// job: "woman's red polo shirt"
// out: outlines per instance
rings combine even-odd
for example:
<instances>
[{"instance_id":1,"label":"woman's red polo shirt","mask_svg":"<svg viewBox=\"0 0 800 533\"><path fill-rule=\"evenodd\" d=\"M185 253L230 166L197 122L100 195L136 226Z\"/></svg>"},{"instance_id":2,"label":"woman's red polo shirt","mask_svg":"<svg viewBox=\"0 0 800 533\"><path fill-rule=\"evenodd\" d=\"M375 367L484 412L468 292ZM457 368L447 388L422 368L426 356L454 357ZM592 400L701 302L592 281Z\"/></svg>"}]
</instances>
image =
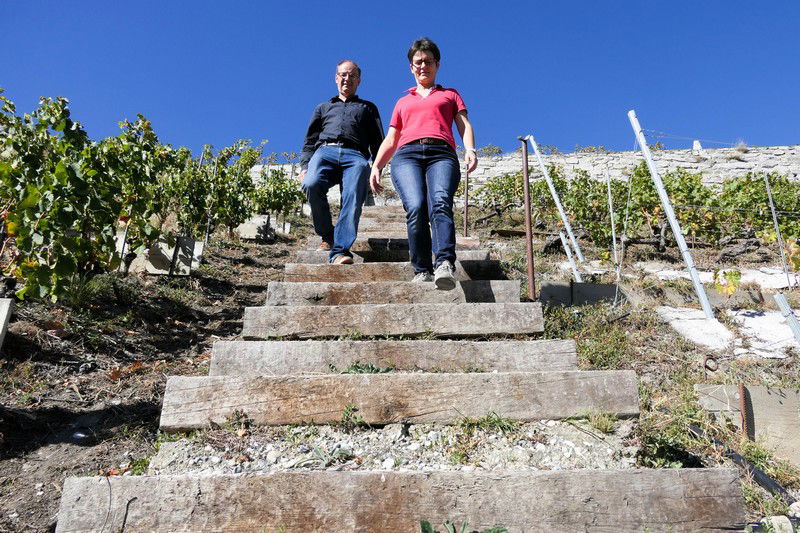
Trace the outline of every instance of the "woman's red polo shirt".
<instances>
[{"instance_id":1,"label":"woman's red polo shirt","mask_svg":"<svg viewBox=\"0 0 800 533\"><path fill-rule=\"evenodd\" d=\"M402 146L417 139L424 138L437 138L446 141L455 149L455 142L452 130L453 121L458 112L465 111L466 107L457 90L436 85L425 99L418 94L416 87L409 89L407 94L398 100L393 111L389 127L394 127L400 134L397 146Z\"/></svg>"}]
</instances>

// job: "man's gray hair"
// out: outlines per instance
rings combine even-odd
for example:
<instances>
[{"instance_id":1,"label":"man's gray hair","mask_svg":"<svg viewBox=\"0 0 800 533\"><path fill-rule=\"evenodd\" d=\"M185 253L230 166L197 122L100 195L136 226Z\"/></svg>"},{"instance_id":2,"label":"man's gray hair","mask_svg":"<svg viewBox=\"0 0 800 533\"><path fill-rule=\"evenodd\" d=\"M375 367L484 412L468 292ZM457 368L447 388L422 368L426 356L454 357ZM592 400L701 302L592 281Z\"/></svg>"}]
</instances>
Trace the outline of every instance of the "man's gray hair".
<instances>
[{"instance_id":1,"label":"man's gray hair","mask_svg":"<svg viewBox=\"0 0 800 533\"><path fill-rule=\"evenodd\" d=\"M341 61L337 64L336 70L338 75L338 68L342 65L346 63L352 63L356 69L357 74L360 79L361 75L361 70L358 64L354 61L350 59L346 59Z\"/></svg>"}]
</instances>

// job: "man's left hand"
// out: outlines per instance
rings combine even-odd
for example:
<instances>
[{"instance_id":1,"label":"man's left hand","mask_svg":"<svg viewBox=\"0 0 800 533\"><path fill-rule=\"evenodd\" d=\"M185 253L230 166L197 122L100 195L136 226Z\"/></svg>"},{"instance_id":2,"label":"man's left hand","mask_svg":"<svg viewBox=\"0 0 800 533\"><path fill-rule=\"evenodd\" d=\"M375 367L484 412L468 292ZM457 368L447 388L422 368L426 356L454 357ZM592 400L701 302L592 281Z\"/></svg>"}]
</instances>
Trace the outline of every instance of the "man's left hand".
<instances>
[{"instance_id":1,"label":"man's left hand","mask_svg":"<svg viewBox=\"0 0 800 533\"><path fill-rule=\"evenodd\" d=\"M467 151L464 158L467 168L467 172L470 173L476 169L477 165L477 157L475 151Z\"/></svg>"},{"instance_id":2,"label":"man's left hand","mask_svg":"<svg viewBox=\"0 0 800 533\"><path fill-rule=\"evenodd\" d=\"M307 172L307 169L301 169L298 175L298 178L301 183L304 181L305 176Z\"/></svg>"}]
</instances>

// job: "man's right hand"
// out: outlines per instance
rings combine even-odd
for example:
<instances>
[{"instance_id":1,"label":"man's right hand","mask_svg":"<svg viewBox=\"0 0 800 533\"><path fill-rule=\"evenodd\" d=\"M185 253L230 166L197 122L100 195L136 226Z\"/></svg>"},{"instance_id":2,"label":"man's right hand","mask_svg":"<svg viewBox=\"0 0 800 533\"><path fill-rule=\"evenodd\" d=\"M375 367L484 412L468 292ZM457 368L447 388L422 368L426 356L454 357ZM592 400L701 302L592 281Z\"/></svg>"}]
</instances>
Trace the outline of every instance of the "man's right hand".
<instances>
[{"instance_id":1,"label":"man's right hand","mask_svg":"<svg viewBox=\"0 0 800 533\"><path fill-rule=\"evenodd\" d=\"M373 166L371 171L370 178L370 187L374 194L380 194L384 189L381 183L381 170L377 166Z\"/></svg>"},{"instance_id":2,"label":"man's right hand","mask_svg":"<svg viewBox=\"0 0 800 533\"><path fill-rule=\"evenodd\" d=\"M307 169L301 169L298 175L298 179L301 183L303 182L307 172Z\"/></svg>"}]
</instances>

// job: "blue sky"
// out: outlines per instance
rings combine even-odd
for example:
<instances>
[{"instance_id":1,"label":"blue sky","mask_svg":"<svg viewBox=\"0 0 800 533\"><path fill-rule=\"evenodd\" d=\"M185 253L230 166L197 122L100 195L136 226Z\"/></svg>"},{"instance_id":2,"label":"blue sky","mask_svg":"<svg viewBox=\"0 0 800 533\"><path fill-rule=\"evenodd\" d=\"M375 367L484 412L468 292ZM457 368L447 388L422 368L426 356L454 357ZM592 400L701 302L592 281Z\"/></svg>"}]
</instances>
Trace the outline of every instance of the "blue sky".
<instances>
[{"instance_id":1,"label":"blue sky","mask_svg":"<svg viewBox=\"0 0 800 533\"><path fill-rule=\"evenodd\" d=\"M674 2L554 2L357 2L168 2L27 1L4 0L0 8L0 84L21 113L33 110L40 96L68 96L74 117L83 123L93 139L117 134L119 121L141 113L151 120L162 141L196 151L206 142L221 148L240 138L269 141L270 152L298 151L313 106L336 93L333 78L336 61L352 57L364 71L359 95L377 103L386 124L396 99L413 83L405 53L412 40L426 34L439 44L443 55L438 81L460 91L470 111L479 147L491 143L509 151L517 147L516 135L533 133L539 141L570 152L578 145L601 145L614 150L631 150L634 138L625 113L635 107L643 128L732 143L742 139L752 145L800 144L800 1L758 2L734 1ZM667 147L686 148L691 141L664 139Z\"/></svg>"}]
</instances>

